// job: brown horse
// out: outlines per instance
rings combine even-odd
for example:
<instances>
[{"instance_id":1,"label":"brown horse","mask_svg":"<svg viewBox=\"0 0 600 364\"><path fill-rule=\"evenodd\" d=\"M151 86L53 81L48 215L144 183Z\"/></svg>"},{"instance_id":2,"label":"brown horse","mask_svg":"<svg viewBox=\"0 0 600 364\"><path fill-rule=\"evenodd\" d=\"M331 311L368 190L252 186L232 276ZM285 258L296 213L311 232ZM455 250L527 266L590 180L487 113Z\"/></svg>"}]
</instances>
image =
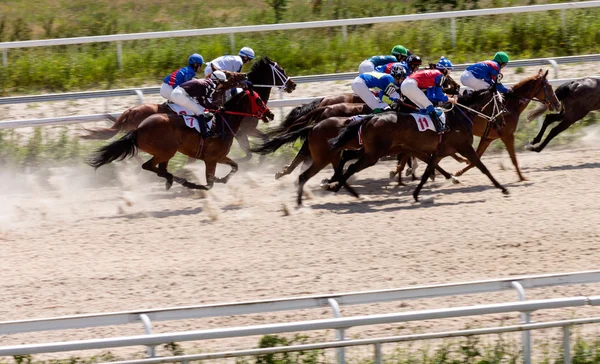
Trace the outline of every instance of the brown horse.
<instances>
[{"instance_id":1,"label":"brown horse","mask_svg":"<svg viewBox=\"0 0 600 364\"><path fill-rule=\"evenodd\" d=\"M457 152L465 157L479 168L491 180L495 187L501 189L503 193L508 194L507 190L497 182L480 160L472 146L473 138L471 117L475 114L468 110L463 111L457 105L446 113L447 123L451 130L441 136L430 130L420 132L412 115L393 112L387 112L349 124L338 136L330 141L331 150L338 150L352 147L357 134L360 133L363 141L363 153L354 164L350 165L345 173L340 170L336 170L336 175L341 175L340 180L329 184L328 189L338 192L350 176L374 164L383 156L404 151L429 155L428 166L412 196L417 200L422 187L442 158ZM487 90L475 92L467 96L459 96L459 103L474 108L480 108L492 98L493 92Z\"/></svg>"},{"instance_id":2,"label":"brown horse","mask_svg":"<svg viewBox=\"0 0 600 364\"><path fill-rule=\"evenodd\" d=\"M177 182L188 188L206 190L212 188L214 183L226 183L237 170L238 166L236 162L227 157L236 134L244 120L248 118L262 118L271 113L266 106L255 93L250 91L239 93L226 103L224 109L216 111L215 119L223 132L221 138L214 138L203 140L196 130L187 126L181 116L173 114L155 114L148 117L134 130L129 132L120 139L97 150L87 164L96 168L116 160L121 160L128 156L134 156L139 148L153 157L142 165L143 169L155 172L159 176L165 178L167 191L172 185L173 181ZM173 175L167 171L168 161L178 152L192 158L204 160L206 168L206 185L199 185ZM224 178L216 178L215 173L217 163L228 164L232 169Z\"/></svg>"},{"instance_id":3,"label":"brown horse","mask_svg":"<svg viewBox=\"0 0 600 364\"><path fill-rule=\"evenodd\" d=\"M248 74L228 72L228 80L231 84L243 82L247 80L265 103L269 100L272 87L279 87L289 93L295 90L296 84L292 79L288 77L284 69L268 57L263 57L256 62ZM89 134L82 138L89 139L107 139L115 135L119 132L133 130L146 118L151 115L157 113L173 113L166 103L161 104L143 104L127 110L116 120L112 127L108 128L102 128L91 130ZM245 160L249 159L250 147L248 140L248 135L250 135L262 137L262 133L256 128L258 124L258 119L246 120L236 135L238 142L247 155ZM263 121L268 122L268 118L262 118ZM230 88L225 86L223 89Z\"/></svg>"},{"instance_id":4,"label":"brown horse","mask_svg":"<svg viewBox=\"0 0 600 364\"><path fill-rule=\"evenodd\" d=\"M600 79L586 77L581 79L566 82L558 87L555 93L561 104L560 112L546 115L544 119L542 127L536 137L524 147L528 150L540 153L552 139L565 130L577 121L585 117L589 112L600 109ZM543 114L548 109L547 105L542 105L527 115L528 122ZM542 138L549 125L555 122L560 122L549 133L542 143Z\"/></svg>"},{"instance_id":5,"label":"brown horse","mask_svg":"<svg viewBox=\"0 0 600 364\"><path fill-rule=\"evenodd\" d=\"M560 104L552 88L547 79L548 70L544 73L540 68L538 73L532 76L522 80L513 86L511 91L506 94L506 101L505 108L507 112L503 114L504 125L501 129L493 128L491 124L486 120L478 116L474 119L473 134L482 138L481 139L476 151L480 158L493 140L500 138L504 144L518 175L520 181L525 181L526 179L521 172L516 157L514 145L514 134L517 128L520 114L522 113L531 101L537 101L542 103L552 110L559 110ZM459 177L474 166L473 162L454 174Z\"/></svg>"}]
</instances>

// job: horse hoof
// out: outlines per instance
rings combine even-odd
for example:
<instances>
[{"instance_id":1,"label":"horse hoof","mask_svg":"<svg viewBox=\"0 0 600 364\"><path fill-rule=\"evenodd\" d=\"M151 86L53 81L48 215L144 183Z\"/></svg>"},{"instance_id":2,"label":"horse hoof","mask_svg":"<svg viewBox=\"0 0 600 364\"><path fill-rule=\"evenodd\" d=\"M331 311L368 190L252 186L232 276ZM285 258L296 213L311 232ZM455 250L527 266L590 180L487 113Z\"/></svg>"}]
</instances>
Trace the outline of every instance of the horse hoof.
<instances>
[{"instance_id":1,"label":"horse hoof","mask_svg":"<svg viewBox=\"0 0 600 364\"><path fill-rule=\"evenodd\" d=\"M169 181L165 182L165 187L166 191L169 191L172 186L173 182Z\"/></svg>"},{"instance_id":2,"label":"horse hoof","mask_svg":"<svg viewBox=\"0 0 600 364\"><path fill-rule=\"evenodd\" d=\"M275 175L275 180L276 180L280 179L283 175L283 173L281 172L277 172Z\"/></svg>"},{"instance_id":3,"label":"horse hoof","mask_svg":"<svg viewBox=\"0 0 600 364\"><path fill-rule=\"evenodd\" d=\"M532 151L534 150L533 143L532 145L531 141L527 141L527 142L524 147L526 149L524 150Z\"/></svg>"},{"instance_id":4,"label":"horse hoof","mask_svg":"<svg viewBox=\"0 0 600 364\"><path fill-rule=\"evenodd\" d=\"M390 179L394 179L396 175L399 172L395 171L390 171L389 176Z\"/></svg>"},{"instance_id":5,"label":"horse hoof","mask_svg":"<svg viewBox=\"0 0 600 364\"><path fill-rule=\"evenodd\" d=\"M455 177L458 177L463 175L464 171L461 170L455 173L454 174Z\"/></svg>"},{"instance_id":6,"label":"horse hoof","mask_svg":"<svg viewBox=\"0 0 600 364\"><path fill-rule=\"evenodd\" d=\"M503 187L502 192L504 195L509 195L509 191L505 188L504 189Z\"/></svg>"},{"instance_id":7,"label":"horse hoof","mask_svg":"<svg viewBox=\"0 0 600 364\"><path fill-rule=\"evenodd\" d=\"M409 167L410 168L407 168L405 172L405 176L407 176L407 177L412 175L413 173L413 169Z\"/></svg>"},{"instance_id":8,"label":"horse hoof","mask_svg":"<svg viewBox=\"0 0 600 364\"><path fill-rule=\"evenodd\" d=\"M453 184L459 184L461 183L459 179L454 176L452 176L451 179Z\"/></svg>"}]
</instances>

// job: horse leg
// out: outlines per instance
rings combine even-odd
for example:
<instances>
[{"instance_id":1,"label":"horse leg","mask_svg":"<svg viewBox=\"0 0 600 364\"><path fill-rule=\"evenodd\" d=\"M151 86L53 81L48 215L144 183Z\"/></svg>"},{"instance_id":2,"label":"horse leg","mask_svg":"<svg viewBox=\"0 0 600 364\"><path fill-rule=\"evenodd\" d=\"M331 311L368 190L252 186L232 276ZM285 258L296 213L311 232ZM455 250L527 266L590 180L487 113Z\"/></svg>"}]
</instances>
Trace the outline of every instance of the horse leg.
<instances>
[{"instance_id":1,"label":"horse leg","mask_svg":"<svg viewBox=\"0 0 600 364\"><path fill-rule=\"evenodd\" d=\"M332 166L334 167L334 174L331 179L326 179L322 180L322 185L328 184L332 182L337 181L342 177L344 168L347 162L353 159L358 159L361 155L363 151L361 149L357 150L342 150L341 153L337 153L333 158Z\"/></svg>"},{"instance_id":2,"label":"horse leg","mask_svg":"<svg viewBox=\"0 0 600 364\"><path fill-rule=\"evenodd\" d=\"M452 156L451 157L457 161L457 162L462 163L468 163L468 161L467 159L460 156L455 153L454 153L450 155Z\"/></svg>"},{"instance_id":3,"label":"horse leg","mask_svg":"<svg viewBox=\"0 0 600 364\"><path fill-rule=\"evenodd\" d=\"M495 179L491 174L487 168L481 161L477 154L470 145L468 145L458 150L459 153L468 159L470 163L475 165L478 169L488 177L496 188L500 188L503 194L507 194L509 193L507 189L498 183Z\"/></svg>"},{"instance_id":4,"label":"horse leg","mask_svg":"<svg viewBox=\"0 0 600 364\"><path fill-rule=\"evenodd\" d=\"M248 137L249 136L245 133L238 133L235 137L242 150L245 152L245 156L241 159L238 161L241 163L249 161L252 157L252 153L250 150L250 145Z\"/></svg>"},{"instance_id":5,"label":"horse leg","mask_svg":"<svg viewBox=\"0 0 600 364\"><path fill-rule=\"evenodd\" d=\"M477 150L476 154L480 157L482 156L485 151L489 146L493 140L494 139L484 138L486 139L481 139L479 144ZM470 162L468 165L454 174L456 176L460 176L475 166L473 162L469 160Z\"/></svg>"},{"instance_id":6,"label":"horse leg","mask_svg":"<svg viewBox=\"0 0 600 364\"><path fill-rule=\"evenodd\" d=\"M564 110L559 113L551 114L547 114L544 119L542 127L538 133L531 142L526 144L526 149L531 150L532 147L540 142L547 129L549 125L555 122L560 121L564 118L565 115Z\"/></svg>"},{"instance_id":7,"label":"horse leg","mask_svg":"<svg viewBox=\"0 0 600 364\"><path fill-rule=\"evenodd\" d=\"M589 111L584 109L582 110L577 110L569 113L565 115L564 119L556 126L551 130L545 140L541 144L531 148L530 150L537 152L541 152L551 140L574 123L587 115Z\"/></svg>"},{"instance_id":8,"label":"horse leg","mask_svg":"<svg viewBox=\"0 0 600 364\"><path fill-rule=\"evenodd\" d=\"M439 157L434 154L429 159L427 167L423 175L419 184L416 188L413 193L413 196L416 202L418 202L418 196L422 188L430 176L433 172L436 166L440 159Z\"/></svg>"},{"instance_id":9,"label":"horse leg","mask_svg":"<svg viewBox=\"0 0 600 364\"><path fill-rule=\"evenodd\" d=\"M166 179L165 187L167 191L170 189L173 183L174 176L167 171L167 167L168 161L164 162L157 162L158 158L154 156L149 160L142 164L142 169L154 172L160 177L162 177ZM157 167L158 164L158 169Z\"/></svg>"},{"instance_id":10,"label":"horse leg","mask_svg":"<svg viewBox=\"0 0 600 364\"><path fill-rule=\"evenodd\" d=\"M437 163L436 164L435 169L447 179L451 179L454 184L459 184L460 182L456 177L446 171ZM426 153L422 152L413 152L413 155L417 158L423 161L428 163L431 156Z\"/></svg>"},{"instance_id":11,"label":"horse leg","mask_svg":"<svg viewBox=\"0 0 600 364\"><path fill-rule=\"evenodd\" d=\"M507 151L508 151L509 155L518 175L519 179L519 181L527 181L527 180L522 174L517 161L514 145L514 134L509 134L511 135L505 135L501 136L501 139L505 145Z\"/></svg>"},{"instance_id":12,"label":"horse leg","mask_svg":"<svg viewBox=\"0 0 600 364\"><path fill-rule=\"evenodd\" d=\"M289 174L302 162L308 159L310 155L310 149L309 151L308 141L306 140L292 162L288 165L283 167L281 171L275 173L275 179L277 180L284 176Z\"/></svg>"},{"instance_id":13,"label":"horse leg","mask_svg":"<svg viewBox=\"0 0 600 364\"><path fill-rule=\"evenodd\" d=\"M238 171L238 163L237 163L231 159L226 156L224 157L218 161L218 163L225 164L229 165L231 168L231 170L225 177L221 178L217 178L215 179L215 183L227 183L230 178Z\"/></svg>"},{"instance_id":14,"label":"horse leg","mask_svg":"<svg viewBox=\"0 0 600 364\"><path fill-rule=\"evenodd\" d=\"M339 181L331 183L327 189L331 191L338 192L341 187L345 185L347 180L354 174L375 164L379 160L380 156L378 155L363 153L358 161L349 166L347 170L340 179Z\"/></svg>"},{"instance_id":15,"label":"horse leg","mask_svg":"<svg viewBox=\"0 0 600 364\"><path fill-rule=\"evenodd\" d=\"M404 153L400 153L396 155L397 163L396 169L392 171L390 171L390 179L393 179L397 174L398 176L398 185L401 186L405 186L405 185L402 181L402 172L404 169L407 163L411 163L408 155Z\"/></svg>"},{"instance_id":16,"label":"horse leg","mask_svg":"<svg viewBox=\"0 0 600 364\"><path fill-rule=\"evenodd\" d=\"M302 202L303 188L306 182L315 175L321 170L323 169L326 164L313 161L310 167L302 173L300 175L298 179L297 200L297 205L302 207Z\"/></svg>"}]
</instances>

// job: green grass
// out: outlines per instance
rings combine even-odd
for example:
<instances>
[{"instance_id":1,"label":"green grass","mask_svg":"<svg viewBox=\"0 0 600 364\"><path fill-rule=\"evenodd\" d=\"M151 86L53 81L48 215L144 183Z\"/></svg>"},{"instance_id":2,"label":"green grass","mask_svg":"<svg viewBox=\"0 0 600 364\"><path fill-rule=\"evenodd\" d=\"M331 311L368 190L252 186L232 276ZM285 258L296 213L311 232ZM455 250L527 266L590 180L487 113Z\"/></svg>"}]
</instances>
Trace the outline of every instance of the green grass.
<instances>
[{"instance_id":1,"label":"green grass","mask_svg":"<svg viewBox=\"0 0 600 364\"><path fill-rule=\"evenodd\" d=\"M457 19L457 46L451 46L450 20L439 20L353 26L349 26L347 43L342 40L341 27L240 34L235 35L236 49L244 45L252 46L259 55L267 55L276 60L292 75L353 71L364 58L376 54L387 54L393 45L402 43L428 61L433 61L444 55L458 63L490 58L496 50L505 50L513 59L547 56L561 56L599 52L600 45L600 9L568 10L563 27L559 11L513 15L504 15ZM133 41L123 42L123 66L119 68L116 57L116 43L107 43L16 49L8 50L8 68L0 67L0 95L113 88L158 83L168 73L184 64L189 53L200 52L207 60L231 52L228 35L210 36ZM30 3L23 0L5 0L0 6L0 41L55 38L273 23L273 11L265 1L254 0L238 1L228 0L196 4L181 0L167 2L132 0L113 1L105 0L49 0L36 2L36 11L31 11ZM361 0L324 0L319 12L313 11L306 0L289 1L282 21L286 22L415 13L426 1L373 2L366 8ZM477 7L524 5L532 1L498 1L477 1ZM475 7L472 1L457 1L456 9ZM438 10L438 6L434 4L424 10Z\"/></svg>"}]
</instances>

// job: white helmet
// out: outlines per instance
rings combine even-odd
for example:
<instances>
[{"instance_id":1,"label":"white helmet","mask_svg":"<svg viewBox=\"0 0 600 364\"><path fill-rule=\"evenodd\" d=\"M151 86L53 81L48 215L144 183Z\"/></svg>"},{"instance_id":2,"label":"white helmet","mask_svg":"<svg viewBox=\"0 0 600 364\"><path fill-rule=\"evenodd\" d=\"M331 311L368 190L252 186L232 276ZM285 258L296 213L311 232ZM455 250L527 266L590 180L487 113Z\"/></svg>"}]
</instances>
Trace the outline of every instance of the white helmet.
<instances>
[{"instance_id":1,"label":"white helmet","mask_svg":"<svg viewBox=\"0 0 600 364\"><path fill-rule=\"evenodd\" d=\"M218 70L213 72L210 75L210 79L214 81L222 82L226 81L227 78L224 72Z\"/></svg>"},{"instance_id":2,"label":"white helmet","mask_svg":"<svg viewBox=\"0 0 600 364\"><path fill-rule=\"evenodd\" d=\"M247 57L250 59L254 59L255 57L255 53L251 48L247 47L244 47L239 51L238 55Z\"/></svg>"}]
</instances>

